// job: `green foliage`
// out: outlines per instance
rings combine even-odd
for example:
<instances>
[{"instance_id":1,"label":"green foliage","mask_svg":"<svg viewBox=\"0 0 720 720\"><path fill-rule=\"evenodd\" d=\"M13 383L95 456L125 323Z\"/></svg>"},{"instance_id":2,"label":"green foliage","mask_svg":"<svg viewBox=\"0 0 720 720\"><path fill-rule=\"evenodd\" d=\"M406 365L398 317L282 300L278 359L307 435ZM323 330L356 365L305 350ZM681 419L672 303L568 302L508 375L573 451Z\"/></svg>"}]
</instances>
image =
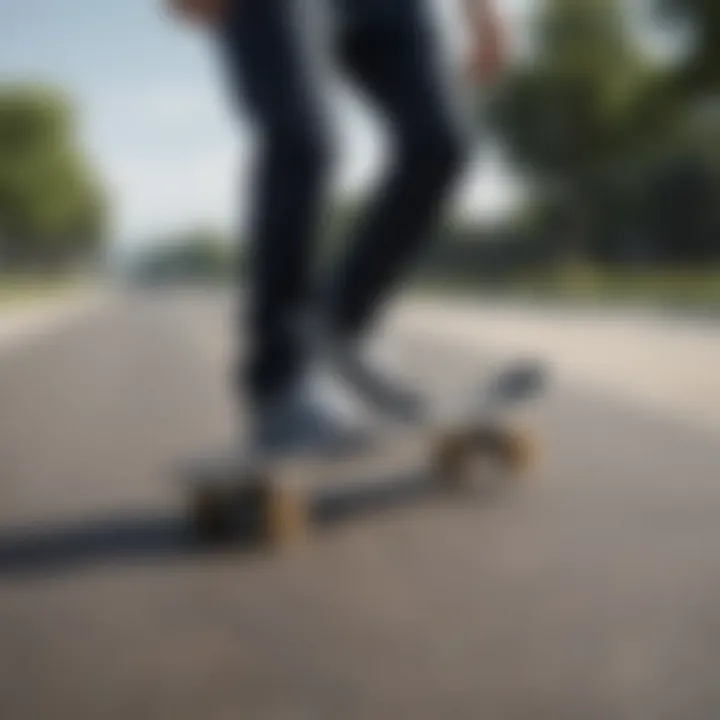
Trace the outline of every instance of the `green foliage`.
<instances>
[{"instance_id":1,"label":"green foliage","mask_svg":"<svg viewBox=\"0 0 720 720\"><path fill-rule=\"evenodd\" d=\"M715 0L656 0L666 13L673 12L673 27L679 31L678 18L686 18L696 32L681 67L654 62L645 51L623 0L545 0L535 30L535 55L513 73L499 95L495 110L496 126L516 164L536 181L536 205L548 211L526 218L547 253L561 259L608 263L695 263L720 258L720 219L714 208L720 206L720 110L717 99L720 41L720 4Z\"/></svg>"},{"instance_id":2,"label":"green foliage","mask_svg":"<svg viewBox=\"0 0 720 720\"><path fill-rule=\"evenodd\" d=\"M104 230L107 212L106 201L100 184L79 148L75 135L76 119L68 99L57 90L43 87L11 84L0 87L0 253L12 264L49 264L68 261L97 248Z\"/></svg>"},{"instance_id":3,"label":"green foliage","mask_svg":"<svg viewBox=\"0 0 720 720\"><path fill-rule=\"evenodd\" d=\"M683 92L692 94L701 93L716 93L720 87L720 3L716 0L658 0L658 5L672 21L687 21L691 26L694 36L691 50L678 76L678 87Z\"/></svg>"},{"instance_id":4,"label":"green foliage","mask_svg":"<svg viewBox=\"0 0 720 720\"><path fill-rule=\"evenodd\" d=\"M538 25L537 56L512 76L500 96L498 106L498 125L517 161L528 171L544 179L551 178L567 185L586 179L608 167L618 156L647 132L651 106L657 101L657 78L639 50L618 0L549 0Z\"/></svg>"}]
</instances>

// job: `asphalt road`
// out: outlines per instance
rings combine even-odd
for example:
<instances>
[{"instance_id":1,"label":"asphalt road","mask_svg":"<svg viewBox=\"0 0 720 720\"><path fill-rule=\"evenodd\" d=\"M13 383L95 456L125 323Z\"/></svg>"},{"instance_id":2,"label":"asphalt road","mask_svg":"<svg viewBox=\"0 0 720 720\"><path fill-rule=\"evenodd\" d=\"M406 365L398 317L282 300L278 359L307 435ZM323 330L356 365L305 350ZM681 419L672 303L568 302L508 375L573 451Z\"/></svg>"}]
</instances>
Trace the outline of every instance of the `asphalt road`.
<instances>
[{"instance_id":1,"label":"asphalt road","mask_svg":"<svg viewBox=\"0 0 720 720\"><path fill-rule=\"evenodd\" d=\"M231 433L232 409L225 392L225 317L216 298L133 297L73 327L35 340L0 358L0 716L5 720L65 719L386 718L716 720L720 714L720 452L716 435L561 381L538 413L537 426L545 447L544 460L533 477L511 491L462 503L427 501L329 528L302 547L280 554L261 551L200 552L188 534L182 518L182 495L167 475L174 460L223 442ZM435 389L449 379L461 386L481 362L470 351L434 341L430 327L425 333L387 338L387 344Z\"/></svg>"}]
</instances>

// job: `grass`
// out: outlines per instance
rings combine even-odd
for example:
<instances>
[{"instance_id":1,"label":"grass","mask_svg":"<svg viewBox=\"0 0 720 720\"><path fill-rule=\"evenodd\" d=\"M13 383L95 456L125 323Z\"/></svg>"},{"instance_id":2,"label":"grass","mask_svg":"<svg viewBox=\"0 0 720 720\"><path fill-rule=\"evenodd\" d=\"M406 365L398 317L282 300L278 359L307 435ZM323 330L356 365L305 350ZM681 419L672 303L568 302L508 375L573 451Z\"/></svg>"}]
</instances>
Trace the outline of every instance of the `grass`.
<instances>
[{"instance_id":1,"label":"grass","mask_svg":"<svg viewBox=\"0 0 720 720\"><path fill-rule=\"evenodd\" d=\"M30 275L0 275L0 311L13 308L39 303L58 298L77 290L86 284L85 280L77 276L46 276L34 274Z\"/></svg>"},{"instance_id":2,"label":"grass","mask_svg":"<svg viewBox=\"0 0 720 720\"><path fill-rule=\"evenodd\" d=\"M528 275L495 286L464 280L457 282L451 280L423 283L427 289L442 292L453 292L469 295L490 292L499 296L540 299L575 302L618 303L662 305L681 307L720 307L720 267L689 271L672 270L622 271L611 271L582 267L552 273Z\"/></svg>"},{"instance_id":3,"label":"grass","mask_svg":"<svg viewBox=\"0 0 720 720\"><path fill-rule=\"evenodd\" d=\"M714 268L691 271L617 271L613 272L583 268L578 268L573 271L558 274L554 277L540 278L528 278L523 284L532 289L551 291L577 296L604 297L614 298L619 297L657 299L674 299L694 301L720 301L720 269Z\"/></svg>"}]
</instances>

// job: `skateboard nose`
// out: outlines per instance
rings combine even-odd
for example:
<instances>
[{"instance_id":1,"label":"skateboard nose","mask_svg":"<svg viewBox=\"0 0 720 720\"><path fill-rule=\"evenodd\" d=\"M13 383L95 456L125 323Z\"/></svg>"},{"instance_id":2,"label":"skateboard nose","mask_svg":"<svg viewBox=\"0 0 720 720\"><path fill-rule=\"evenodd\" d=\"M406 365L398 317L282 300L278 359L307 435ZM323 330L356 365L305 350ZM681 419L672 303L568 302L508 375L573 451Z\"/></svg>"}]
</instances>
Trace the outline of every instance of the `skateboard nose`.
<instances>
[{"instance_id":1,"label":"skateboard nose","mask_svg":"<svg viewBox=\"0 0 720 720\"><path fill-rule=\"evenodd\" d=\"M516 363L498 377L495 389L496 396L504 402L518 402L530 399L541 393L547 385L549 380L548 370L538 361L529 360Z\"/></svg>"}]
</instances>

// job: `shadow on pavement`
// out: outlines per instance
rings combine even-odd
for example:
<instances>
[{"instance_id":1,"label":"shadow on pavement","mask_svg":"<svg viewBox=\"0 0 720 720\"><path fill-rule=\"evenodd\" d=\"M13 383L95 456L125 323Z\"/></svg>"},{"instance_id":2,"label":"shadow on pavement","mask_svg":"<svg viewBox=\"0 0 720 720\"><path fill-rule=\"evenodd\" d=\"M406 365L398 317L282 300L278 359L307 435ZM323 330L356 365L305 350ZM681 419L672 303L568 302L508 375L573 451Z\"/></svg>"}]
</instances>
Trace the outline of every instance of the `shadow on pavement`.
<instances>
[{"instance_id":1,"label":"shadow on pavement","mask_svg":"<svg viewBox=\"0 0 720 720\"><path fill-rule=\"evenodd\" d=\"M107 564L129 560L153 560L170 558L197 552L200 548L185 520L178 516L127 515L80 521L50 526L30 526L9 531L0 531L0 577L73 570L84 565Z\"/></svg>"},{"instance_id":2,"label":"shadow on pavement","mask_svg":"<svg viewBox=\"0 0 720 720\"><path fill-rule=\"evenodd\" d=\"M139 514L135 513L52 525L31 525L10 530L0 530L0 579L17 576L69 571L91 565L166 560L199 555L232 552L242 553L256 552L263 548L255 539L243 537L241 531L229 542L218 545L209 545L200 541L186 518L180 514ZM390 512L430 498L437 486L429 478L413 476L349 483L316 493L311 503L313 523L321 529L334 527L353 518Z\"/></svg>"}]
</instances>

